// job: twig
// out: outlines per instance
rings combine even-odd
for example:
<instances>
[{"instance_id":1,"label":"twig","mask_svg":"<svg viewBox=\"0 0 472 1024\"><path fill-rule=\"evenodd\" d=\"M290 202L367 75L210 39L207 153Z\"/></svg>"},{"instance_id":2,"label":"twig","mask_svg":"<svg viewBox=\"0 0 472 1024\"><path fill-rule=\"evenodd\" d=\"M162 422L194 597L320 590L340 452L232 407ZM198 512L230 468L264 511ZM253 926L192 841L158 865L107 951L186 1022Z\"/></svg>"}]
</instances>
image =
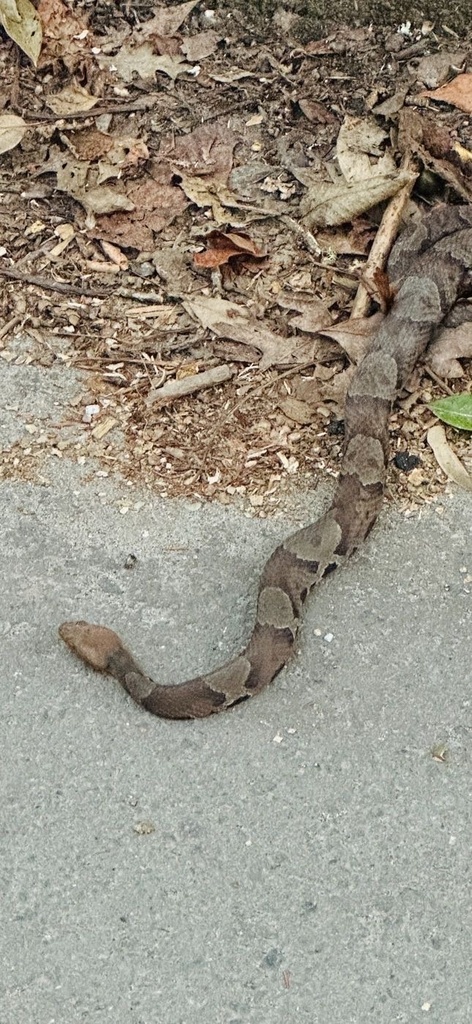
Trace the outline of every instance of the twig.
<instances>
[{"instance_id":1,"label":"twig","mask_svg":"<svg viewBox=\"0 0 472 1024\"><path fill-rule=\"evenodd\" d=\"M177 380L168 381L165 385L148 394L145 403L149 406L157 402L164 404L176 398L182 397L203 389L217 385L226 381L234 375L235 370L226 364Z\"/></svg>"},{"instance_id":2,"label":"twig","mask_svg":"<svg viewBox=\"0 0 472 1024\"><path fill-rule=\"evenodd\" d=\"M56 291L63 294L74 295L78 295L88 297L107 297L116 294L116 290L110 289L89 289L82 286L77 286L62 282L57 282L50 279L32 275L26 275L18 271L0 267L0 275L9 279L21 281L26 284L29 284L49 290Z\"/></svg>"},{"instance_id":3,"label":"twig","mask_svg":"<svg viewBox=\"0 0 472 1024\"><path fill-rule=\"evenodd\" d=\"M152 292L137 292L121 287L114 289L95 289L69 284L65 282L58 282L51 279L33 275L27 275L16 270L0 267L0 276L19 281L49 290L57 291L62 294L104 298L117 295L128 300L145 303L153 303L162 305L163 301L162 295Z\"/></svg>"},{"instance_id":4,"label":"twig","mask_svg":"<svg viewBox=\"0 0 472 1024\"><path fill-rule=\"evenodd\" d=\"M0 340L4 338L11 330L23 321L24 317L21 315L15 315L7 322L3 326L0 330Z\"/></svg>"},{"instance_id":5,"label":"twig","mask_svg":"<svg viewBox=\"0 0 472 1024\"><path fill-rule=\"evenodd\" d=\"M148 304L151 303L159 305L163 305L163 298L162 294L147 291L145 292L137 292L120 287L116 289L115 295L116 293L121 297L134 301Z\"/></svg>"},{"instance_id":6,"label":"twig","mask_svg":"<svg viewBox=\"0 0 472 1024\"><path fill-rule=\"evenodd\" d=\"M319 257L323 255L323 250L318 243L314 235L309 231L303 228L301 224L300 224L288 215L282 215L281 220L293 232L304 240L307 249L311 254ZM323 268L326 269L325 265L322 264Z\"/></svg>"},{"instance_id":7,"label":"twig","mask_svg":"<svg viewBox=\"0 0 472 1024\"><path fill-rule=\"evenodd\" d=\"M372 278L376 271L384 269L390 250L398 232L402 217L416 178L402 187L391 200L385 211L378 231L371 248L364 270L364 276ZM350 319L358 319L366 316L369 308L371 299L368 288L361 282L358 288L352 307ZM408 161L402 165L402 169L412 169Z\"/></svg>"},{"instance_id":8,"label":"twig","mask_svg":"<svg viewBox=\"0 0 472 1024\"><path fill-rule=\"evenodd\" d=\"M24 119L30 122L39 122L50 121L62 124L66 121L73 121L77 119L82 119L93 118L104 114L129 113L141 110L146 110L152 107L157 99L156 94L151 94L147 96L139 98L136 101L128 103L104 105L93 107L86 111L78 111L61 117L56 113L49 114L43 113L37 113L29 115L27 110L23 112Z\"/></svg>"},{"instance_id":9,"label":"twig","mask_svg":"<svg viewBox=\"0 0 472 1024\"><path fill-rule=\"evenodd\" d=\"M443 392L449 395L453 395L455 393L452 388L449 387L429 366L425 364L423 368L425 373L432 379Z\"/></svg>"}]
</instances>

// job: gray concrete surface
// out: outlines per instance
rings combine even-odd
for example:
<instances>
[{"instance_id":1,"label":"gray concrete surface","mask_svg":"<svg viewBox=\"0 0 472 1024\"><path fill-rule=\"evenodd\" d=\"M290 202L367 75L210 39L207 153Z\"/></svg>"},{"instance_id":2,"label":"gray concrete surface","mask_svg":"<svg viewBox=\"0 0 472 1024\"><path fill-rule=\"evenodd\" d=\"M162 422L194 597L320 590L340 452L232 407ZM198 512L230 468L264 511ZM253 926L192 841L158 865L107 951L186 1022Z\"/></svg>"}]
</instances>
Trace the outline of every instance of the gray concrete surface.
<instances>
[{"instance_id":1,"label":"gray concrete surface","mask_svg":"<svg viewBox=\"0 0 472 1024\"><path fill-rule=\"evenodd\" d=\"M430 1021L463 1024L472 1020L471 737L471 498L455 493L414 519L386 513L360 554L320 586L307 607L297 658L264 694L229 713L196 723L168 723L141 712L114 682L94 674L75 660L57 638L57 624L74 616L105 622L120 631L155 677L169 681L212 667L246 640L251 625L258 573L274 544L300 521L253 521L231 509L155 499L109 480L84 481L84 469L51 459L45 486L7 481L0 489L1 635L0 1024L386 1024ZM448 748L444 763L431 756L438 744ZM123 567L129 552L138 556L134 570ZM306 501L315 515L321 502L315 494Z\"/></svg>"}]
</instances>

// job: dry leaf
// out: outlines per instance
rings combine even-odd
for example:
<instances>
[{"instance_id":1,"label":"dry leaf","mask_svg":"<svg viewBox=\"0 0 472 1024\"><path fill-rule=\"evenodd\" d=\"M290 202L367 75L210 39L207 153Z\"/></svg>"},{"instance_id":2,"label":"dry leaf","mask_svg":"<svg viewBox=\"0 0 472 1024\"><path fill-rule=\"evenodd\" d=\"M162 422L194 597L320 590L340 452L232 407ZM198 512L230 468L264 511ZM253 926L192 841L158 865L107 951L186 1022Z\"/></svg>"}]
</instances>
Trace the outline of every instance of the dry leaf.
<instances>
[{"instance_id":1,"label":"dry leaf","mask_svg":"<svg viewBox=\"0 0 472 1024\"><path fill-rule=\"evenodd\" d=\"M42 23L37 11L29 0L0 0L0 22L7 34L31 60L33 64L37 65L42 43Z\"/></svg>"},{"instance_id":2,"label":"dry leaf","mask_svg":"<svg viewBox=\"0 0 472 1024\"><path fill-rule=\"evenodd\" d=\"M227 264L231 259L240 263L249 257L258 260L266 258L266 252L260 250L254 242L248 236L235 232L212 231L205 238L206 247L205 251L194 254L193 259L195 266L213 268Z\"/></svg>"},{"instance_id":3,"label":"dry leaf","mask_svg":"<svg viewBox=\"0 0 472 1024\"><path fill-rule=\"evenodd\" d=\"M216 325L220 322L226 320L239 320L248 323L248 313L246 307L242 305L222 299L217 296L213 297L201 295L195 295L183 301L183 306L188 313L193 316L201 323L203 327L216 331Z\"/></svg>"},{"instance_id":4,"label":"dry leaf","mask_svg":"<svg viewBox=\"0 0 472 1024\"><path fill-rule=\"evenodd\" d=\"M335 183L319 182L309 188L306 195L300 203L300 211L306 226L309 230L317 226L323 227L337 225L350 221L360 214L365 212L378 203L393 196L402 188L416 178L414 174L404 171L399 171L393 174L381 174L375 175L364 181L348 182L342 179Z\"/></svg>"},{"instance_id":5,"label":"dry leaf","mask_svg":"<svg viewBox=\"0 0 472 1024\"><path fill-rule=\"evenodd\" d=\"M59 256L68 246L75 236L74 228L72 224L68 223L58 224L53 233L61 240L49 252L49 257L55 258Z\"/></svg>"},{"instance_id":6,"label":"dry leaf","mask_svg":"<svg viewBox=\"0 0 472 1024\"><path fill-rule=\"evenodd\" d=\"M93 96L77 82L73 81L58 93L48 95L45 100L47 106L60 117L65 117L78 112L83 112L91 109L98 103L98 98Z\"/></svg>"},{"instance_id":7,"label":"dry leaf","mask_svg":"<svg viewBox=\"0 0 472 1024\"><path fill-rule=\"evenodd\" d=\"M124 82L131 82L134 74L138 74L143 81L150 82L155 79L156 72L163 72L174 81L179 75L192 71L191 66L185 62L183 55L156 54L151 42L144 42L137 47L125 42L116 55L110 57L100 54L97 59L100 67L115 71Z\"/></svg>"},{"instance_id":8,"label":"dry leaf","mask_svg":"<svg viewBox=\"0 0 472 1024\"><path fill-rule=\"evenodd\" d=\"M118 266L120 270L124 271L128 269L129 261L123 252L116 246L105 240L101 240L101 245L104 252L112 262Z\"/></svg>"},{"instance_id":9,"label":"dry leaf","mask_svg":"<svg viewBox=\"0 0 472 1024\"><path fill-rule=\"evenodd\" d=\"M12 114L0 114L0 154L13 149L20 143L27 129L27 125L22 117Z\"/></svg>"},{"instance_id":10,"label":"dry leaf","mask_svg":"<svg viewBox=\"0 0 472 1024\"><path fill-rule=\"evenodd\" d=\"M245 71L241 69L235 68L233 70L229 71L225 74L218 74L212 73L208 76L213 80L225 84L231 85L247 78L253 78L257 77L256 72Z\"/></svg>"},{"instance_id":11,"label":"dry leaf","mask_svg":"<svg viewBox=\"0 0 472 1024\"><path fill-rule=\"evenodd\" d=\"M215 182L209 182L196 176L190 176L180 173L180 187L190 201L200 208L210 208L212 212L212 218L216 224L223 224L227 222L228 218L227 212L220 202L221 191L224 190L227 196L229 192L224 185L219 185Z\"/></svg>"},{"instance_id":12,"label":"dry leaf","mask_svg":"<svg viewBox=\"0 0 472 1024\"><path fill-rule=\"evenodd\" d=\"M450 447L447 441L444 428L438 424L429 429L427 435L427 441L432 449L438 464L445 474L462 488L468 491L472 491L472 478L469 474L460 460Z\"/></svg>"},{"instance_id":13,"label":"dry leaf","mask_svg":"<svg viewBox=\"0 0 472 1024\"><path fill-rule=\"evenodd\" d=\"M150 177L127 187L128 198L133 205L129 214L116 213L100 218L100 222L94 227L92 234L95 238L106 239L117 244L142 250L152 250L154 243L153 232L159 232L181 214L188 204L182 192L178 187L160 183Z\"/></svg>"},{"instance_id":14,"label":"dry leaf","mask_svg":"<svg viewBox=\"0 0 472 1024\"><path fill-rule=\"evenodd\" d=\"M302 400L290 397L278 400L278 405L288 418L299 424L306 425L312 423L315 417L315 411L313 406Z\"/></svg>"},{"instance_id":15,"label":"dry leaf","mask_svg":"<svg viewBox=\"0 0 472 1024\"><path fill-rule=\"evenodd\" d=\"M184 39L180 48L189 62L196 62L202 60L215 52L218 43L221 37L213 30L207 30L188 37Z\"/></svg>"},{"instance_id":16,"label":"dry leaf","mask_svg":"<svg viewBox=\"0 0 472 1024\"><path fill-rule=\"evenodd\" d=\"M101 184L106 180L115 177L122 178L125 172L130 169L134 170L141 164L149 159L149 151L145 143L141 139L130 137L117 137L109 140L111 144L105 158L99 161L98 166L97 184Z\"/></svg>"},{"instance_id":17,"label":"dry leaf","mask_svg":"<svg viewBox=\"0 0 472 1024\"><path fill-rule=\"evenodd\" d=\"M417 81L423 83L429 90L433 90L441 86L450 78L452 73L462 69L467 58L466 53L462 52L454 53L441 51L437 53L429 53L420 59L415 71Z\"/></svg>"},{"instance_id":18,"label":"dry leaf","mask_svg":"<svg viewBox=\"0 0 472 1024\"><path fill-rule=\"evenodd\" d=\"M457 76L450 82L434 90L425 91L421 95L429 98L433 100L448 103L462 110L469 114L472 114L472 73L465 73Z\"/></svg>"},{"instance_id":19,"label":"dry leaf","mask_svg":"<svg viewBox=\"0 0 472 1024\"><path fill-rule=\"evenodd\" d=\"M323 104L308 97L298 99L298 104L303 113L308 120L313 123L324 124L337 124L337 119L333 113Z\"/></svg>"},{"instance_id":20,"label":"dry leaf","mask_svg":"<svg viewBox=\"0 0 472 1024\"><path fill-rule=\"evenodd\" d=\"M61 0L40 0L38 7L38 13L41 19L43 34L43 45L38 66L43 67L61 59L69 71L73 70L83 59L85 53L88 58L93 41L87 26L89 21L85 15L80 15L75 11L71 9Z\"/></svg>"},{"instance_id":21,"label":"dry leaf","mask_svg":"<svg viewBox=\"0 0 472 1024\"><path fill-rule=\"evenodd\" d=\"M254 347L261 352L260 368L262 372L273 365L280 366L288 366L307 361L309 350L307 344L295 336L284 338L276 334L269 329L262 326L252 319L247 325L232 322L226 323L218 322L214 329L218 336L228 338L233 341Z\"/></svg>"},{"instance_id":22,"label":"dry leaf","mask_svg":"<svg viewBox=\"0 0 472 1024\"><path fill-rule=\"evenodd\" d=\"M204 327L212 330L218 337L228 339L256 349L262 353L260 364L261 371L272 365L291 365L297 360L299 341L295 336L288 339L279 336L249 317L246 307L220 298L200 295L185 299L183 305L186 311L197 319Z\"/></svg>"},{"instance_id":23,"label":"dry leaf","mask_svg":"<svg viewBox=\"0 0 472 1024\"><path fill-rule=\"evenodd\" d=\"M217 122L212 124L201 125L188 134L175 137L174 133L164 140L159 151L158 158L160 162L165 160L172 169L173 173L185 175L187 179L194 176L226 182L232 168L234 148L238 140L236 135L226 122Z\"/></svg>"},{"instance_id":24,"label":"dry leaf","mask_svg":"<svg viewBox=\"0 0 472 1024\"><path fill-rule=\"evenodd\" d=\"M369 348L373 334L378 328L383 319L383 315L380 311L369 317L350 319L330 327L321 329L320 333L335 341L344 349L352 363L357 365L367 352Z\"/></svg>"},{"instance_id":25,"label":"dry leaf","mask_svg":"<svg viewBox=\"0 0 472 1024\"><path fill-rule=\"evenodd\" d=\"M336 155L339 167L346 181L363 181L376 172L376 163L372 162L371 157L382 157L382 151L380 147L387 137L387 133L378 124L374 118L362 118L346 116L339 130L336 148ZM390 170L394 169L393 165Z\"/></svg>"},{"instance_id":26,"label":"dry leaf","mask_svg":"<svg viewBox=\"0 0 472 1024\"><path fill-rule=\"evenodd\" d=\"M295 311L301 315L292 318L290 322L292 327L308 333L318 333L325 327L329 327L332 323L333 318L326 304L322 300L318 299L305 298L301 296L282 294L277 297L277 302L280 307Z\"/></svg>"},{"instance_id":27,"label":"dry leaf","mask_svg":"<svg viewBox=\"0 0 472 1024\"><path fill-rule=\"evenodd\" d=\"M200 0L189 0L185 3L177 4L174 6L165 5L157 10L153 18L142 27L142 31L146 34L157 34L165 37L174 35Z\"/></svg>"},{"instance_id":28,"label":"dry leaf","mask_svg":"<svg viewBox=\"0 0 472 1024\"><path fill-rule=\"evenodd\" d=\"M79 190L69 193L87 209L98 215L105 214L109 214L119 211L134 211L134 204L126 195L116 190L111 186L100 185L94 188L91 188L84 191Z\"/></svg>"},{"instance_id":29,"label":"dry leaf","mask_svg":"<svg viewBox=\"0 0 472 1024\"><path fill-rule=\"evenodd\" d=\"M408 107L401 111L399 119L398 148L401 153L417 155L426 167L450 184L465 202L469 202L472 196L471 180L467 176L467 155L463 155L452 135L444 125L440 124Z\"/></svg>"}]
</instances>

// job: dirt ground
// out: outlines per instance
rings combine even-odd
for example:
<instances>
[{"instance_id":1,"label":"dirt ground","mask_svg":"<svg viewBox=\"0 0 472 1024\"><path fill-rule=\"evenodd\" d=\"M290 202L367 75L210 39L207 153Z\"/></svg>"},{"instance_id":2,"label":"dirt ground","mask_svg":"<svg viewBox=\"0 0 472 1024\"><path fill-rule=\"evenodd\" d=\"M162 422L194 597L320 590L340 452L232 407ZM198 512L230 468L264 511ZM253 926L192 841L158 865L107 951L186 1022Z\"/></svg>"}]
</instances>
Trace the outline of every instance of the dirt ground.
<instances>
[{"instance_id":1,"label":"dirt ground","mask_svg":"<svg viewBox=\"0 0 472 1024\"><path fill-rule=\"evenodd\" d=\"M10 130L20 136L0 157L0 291L1 297L0 364L72 367L86 372L67 419L58 424L30 422L23 438L0 454L3 477L34 476L49 457L96 458L99 472L116 471L165 495L201 496L239 504L262 517L277 511L294 489L314 486L319 475L336 474L342 447L342 404L350 372L366 345L371 326L363 314L345 330L360 282L368 287L370 315L383 301L363 272L386 205L405 172L413 189L404 217L418 216L436 202L470 202L472 187L471 39L429 19L399 25L341 25L301 32L297 10L265 7L256 25L238 4L88 3L42 0L43 45L36 68L7 35L0 36L1 114L16 117ZM401 397L391 422L392 456L388 496L411 509L443 490L445 479L425 439L434 417L427 405L436 397L470 389L472 344L461 332L447 338L448 365L427 361ZM313 196L343 179L347 167L356 167L358 182L382 173L390 191L380 202L359 205L347 222L315 221ZM451 429L447 434L455 451L470 466L469 436ZM431 95L452 85L452 93Z\"/></svg>"},{"instance_id":2,"label":"dirt ground","mask_svg":"<svg viewBox=\"0 0 472 1024\"><path fill-rule=\"evenodd\" d=\"M292 30L301 42L326 35L327 31L336 30L342 24L356 27L369 24L396 27L409 21L411 25L418 26L427 20L433 22L436 28L461 34L466 33L470 27L470 0L453 0L445 3L440 0L375 0L287 0L282 4L277 0L232 0L232 9L243 12L246 22L266 40L274 15L283 8L293 16Z\"/></svg>"}]
</instances>

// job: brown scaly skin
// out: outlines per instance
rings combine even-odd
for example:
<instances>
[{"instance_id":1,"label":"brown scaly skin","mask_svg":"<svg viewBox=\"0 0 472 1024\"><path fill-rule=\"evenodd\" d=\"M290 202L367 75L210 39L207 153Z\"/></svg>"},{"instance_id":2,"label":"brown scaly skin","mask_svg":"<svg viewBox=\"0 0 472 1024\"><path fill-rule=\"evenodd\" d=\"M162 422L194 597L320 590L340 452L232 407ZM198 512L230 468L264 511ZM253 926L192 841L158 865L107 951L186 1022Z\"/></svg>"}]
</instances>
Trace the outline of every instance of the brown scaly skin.
<instances>
[{"instance_id":1,"label":"brown scaly skin","mask_svg":"<svg viewBox=\"0 0 472 1024\"><path fill-rule=\"evenodd\" d=\"M393 399L407 380L433 333L460 296L472 292L472 207L440 207L413 230L405 232L395 246L389 264L390 278L401 283L394 303L376 335L370 351L360 363L346 399L344 452L340 475L330 508L319 520L292 535L274 551L263 570L260 583L256 621L249 643L241 654L213 672L178 685L159 685L147 676L111 629L82 622L63 623L58 633L73 651L96 670L112 674L142 707L164 718L201 718L230 707L259 692L275 678L292 654L302 607L310 588L358 548L373 526L382 505L389 446L388 423Z\"/></svg>"}]
</instances>

